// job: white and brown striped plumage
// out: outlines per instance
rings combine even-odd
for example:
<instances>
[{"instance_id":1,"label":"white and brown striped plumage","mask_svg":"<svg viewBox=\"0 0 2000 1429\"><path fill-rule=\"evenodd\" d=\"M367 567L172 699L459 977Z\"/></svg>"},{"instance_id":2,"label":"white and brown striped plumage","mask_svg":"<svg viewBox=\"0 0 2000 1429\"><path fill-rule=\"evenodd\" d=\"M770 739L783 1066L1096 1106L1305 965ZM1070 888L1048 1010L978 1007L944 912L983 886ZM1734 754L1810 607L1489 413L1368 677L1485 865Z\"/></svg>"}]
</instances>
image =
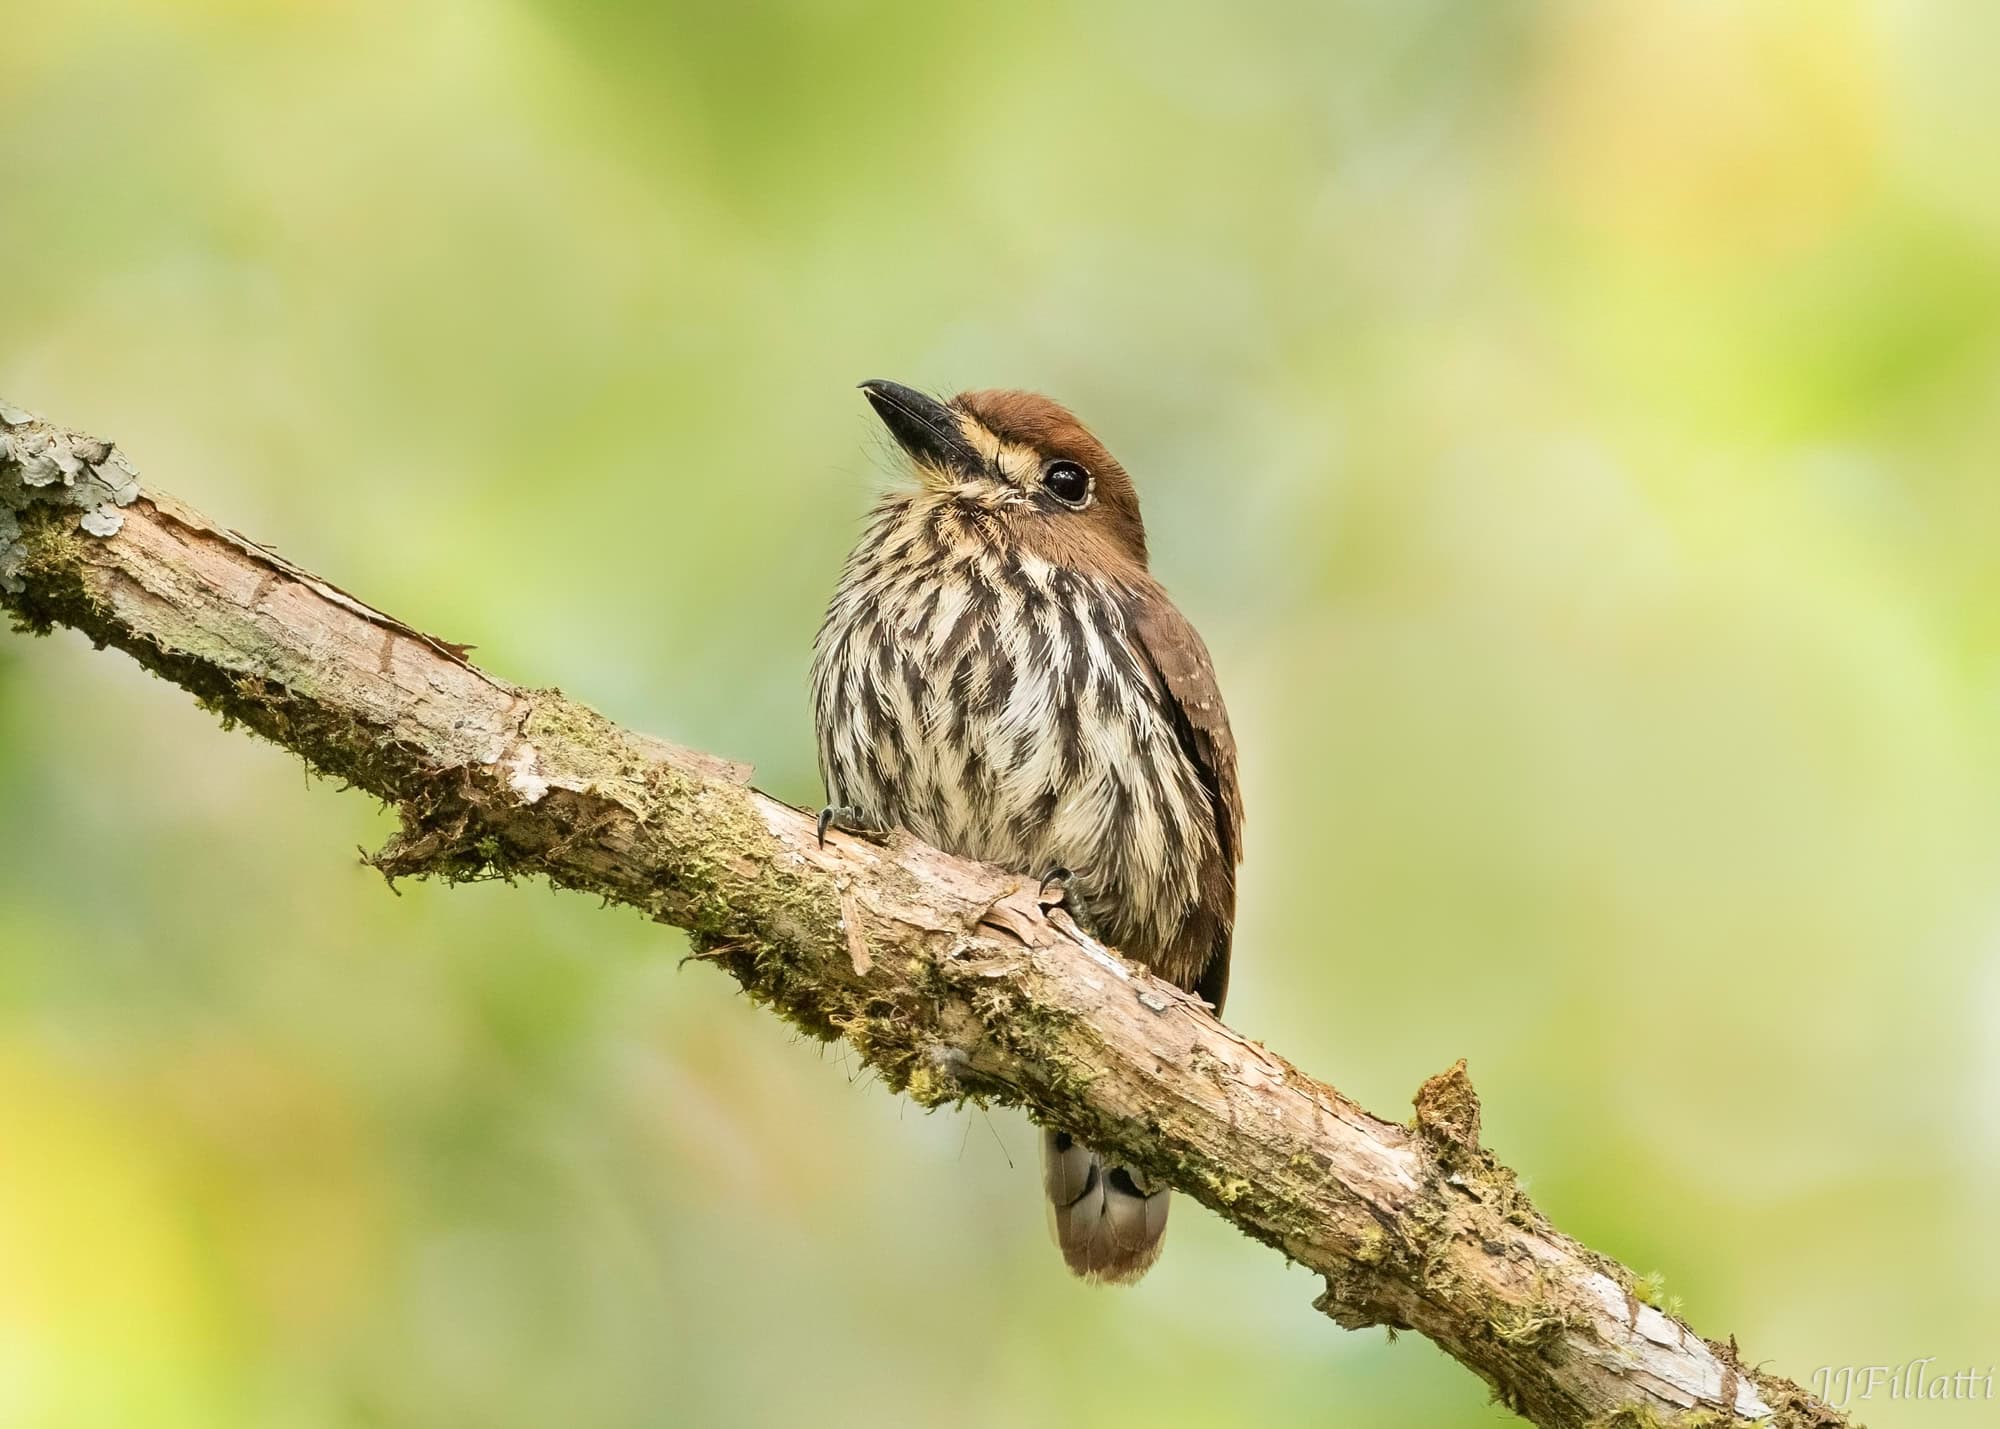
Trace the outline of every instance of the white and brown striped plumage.
<instances>
[{"instance_id":1,"label":"white and brown striped plumage","mask_svg":"<svg viewBox=\"0 0 2000 1429\"><path fill-rule=\"evenodd\" d=\"M1130 477L1067 410L1035 394L975 391L941 403L892 383L863 387L913 461L920 484L882 500L847 563L816 643L812 687L828 798L871 824L903 828L946 850L1032 875L1068 868L1073 900L1103 940L1219 1006L1226 988L1241 821L1234 746L1206 648L1148 572L1144 534ZM1099 1280L1135 1280L1158 1254L1167 1195L1055 1132L1045 1140L1045 1179L1058 1241L1072 1270Z\"/></svg>"}]
</instances>

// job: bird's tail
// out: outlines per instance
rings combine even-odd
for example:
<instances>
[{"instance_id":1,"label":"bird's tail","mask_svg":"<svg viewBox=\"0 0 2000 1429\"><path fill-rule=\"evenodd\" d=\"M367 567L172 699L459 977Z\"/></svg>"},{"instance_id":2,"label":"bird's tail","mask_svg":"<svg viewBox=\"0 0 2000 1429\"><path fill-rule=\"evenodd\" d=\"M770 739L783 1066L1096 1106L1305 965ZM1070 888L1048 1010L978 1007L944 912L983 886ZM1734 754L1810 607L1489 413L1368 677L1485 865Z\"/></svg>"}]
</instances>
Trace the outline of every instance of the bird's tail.
<instances>
[{"instance_id":1,"label":"bird's tail","mask_svg":"<svg viewBox=\"0 0 2000 1429\"><path fill-rule=\"evenodd\" d=\"M1050 1229L1070 1271L1089 1281L1120 1284L1136 1282L1151 1267L1161 1251L1170 1195L1135 1169L1111 1164L1064 1132L1044 1131L1042 1160Z\"/></svg>"}]
</instances>

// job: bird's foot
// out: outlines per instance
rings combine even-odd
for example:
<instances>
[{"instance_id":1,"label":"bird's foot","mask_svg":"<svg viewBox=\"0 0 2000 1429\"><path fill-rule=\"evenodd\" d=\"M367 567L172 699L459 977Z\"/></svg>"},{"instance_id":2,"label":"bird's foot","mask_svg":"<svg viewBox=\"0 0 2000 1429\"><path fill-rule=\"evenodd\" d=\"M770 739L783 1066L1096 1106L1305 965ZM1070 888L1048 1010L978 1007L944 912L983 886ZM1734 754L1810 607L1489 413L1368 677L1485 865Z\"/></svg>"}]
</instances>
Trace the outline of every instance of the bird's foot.
<instances>
[{"instance_id":1,"label":"bird's foot","mask_svg":"<svg viewBox=\"0 0 2000 1429\"><path fill-rule=\"evenodd\" d=\"M828 830L835 829L864 840L879 841L886 837L888 830L872 826L858 810L851 806L830 804L820 809L816 821L816 838L820 847L824 847Z\"/></svg>"},{"instance_id":2,"label":"bird's foot","mask_svg":"<svg viewBox=\"0 0 2000 1429\"><path fill-rule=\"evenodd\" d=\"M1038 899L1045 912L1057 906L1064 907L1078 927L1094 938L1098 936L1088 905L1080 891L1074 885L1075 874L1068 867L1056 866L1043 875L1038 890Z\"/></svg>"}]
</instances>

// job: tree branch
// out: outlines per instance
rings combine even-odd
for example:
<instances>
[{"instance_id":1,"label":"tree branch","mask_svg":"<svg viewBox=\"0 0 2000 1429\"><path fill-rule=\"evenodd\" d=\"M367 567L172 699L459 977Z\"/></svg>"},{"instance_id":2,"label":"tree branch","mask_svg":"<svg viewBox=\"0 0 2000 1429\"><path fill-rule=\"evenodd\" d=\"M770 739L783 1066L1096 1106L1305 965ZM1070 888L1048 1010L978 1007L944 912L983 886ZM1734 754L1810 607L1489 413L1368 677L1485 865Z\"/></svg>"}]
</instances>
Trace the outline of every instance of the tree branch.
<instances>
[{"instance_id":1,"label":"tree branch","mask_svg":"<svg viewBox=\"0 0 2000 1429\"><path fill-rule=\"evenodd\" d=\"M519 689L478 670L458 647L388 617L139 481L112 445L54 427L0 402L0 601L32 632L63 624L127 653L213 710L398 808L402 829L374 861L389 877L532 875L633 906L691 933L694 949L774 1010L822 1038L844 1038L894 1087L927 1107L969 1099L1014 1104L1134 1163L1325 1278L1317 1306L1343 1326L1418 1330L1480 1376L1504 1404L1542 1426L1715 1426L1761 1421L1796 1429L1848 1422L1790 1382L1741 1364L1733 1342L1710 1342L1651 1304L1630 1271L1556 1231L1479 1140L1479 1104L1461 1063L1424 1084L1413 1126L1381 1119L1216 1021L1199 1002L1086 938L1060 909L1044 909L1035 882L956 859L899 835L880 845L837 834L819 848L808 816L747 786L747 770L622 728L554 690Z\"/></svg>"}]
</instances>

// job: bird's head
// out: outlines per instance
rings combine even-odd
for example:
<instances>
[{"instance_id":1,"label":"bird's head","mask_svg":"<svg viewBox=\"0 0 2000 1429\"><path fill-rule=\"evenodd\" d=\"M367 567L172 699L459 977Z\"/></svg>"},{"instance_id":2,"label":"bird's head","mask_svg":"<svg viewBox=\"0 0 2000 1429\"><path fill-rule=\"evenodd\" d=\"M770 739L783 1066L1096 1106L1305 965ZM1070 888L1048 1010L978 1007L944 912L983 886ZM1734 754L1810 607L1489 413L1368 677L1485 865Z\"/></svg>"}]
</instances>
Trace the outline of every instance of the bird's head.
<instances>
[{"instance_id":1,"label":"bird's head","mask_svg":"<svg viewBox=\"0 0 2000 1429\"><path fill-rule=\"evenodd\" d=\"M870 380L859 385L927 489L981 507L1001 519L1021 543L1054 563L1075 568L1130 565L1145 571L1146 539L1135 488L1126 471L1068 409L1039 394L1007 390L970 391L942 401L890 380Z\"/></svg>"}]
</instances>

